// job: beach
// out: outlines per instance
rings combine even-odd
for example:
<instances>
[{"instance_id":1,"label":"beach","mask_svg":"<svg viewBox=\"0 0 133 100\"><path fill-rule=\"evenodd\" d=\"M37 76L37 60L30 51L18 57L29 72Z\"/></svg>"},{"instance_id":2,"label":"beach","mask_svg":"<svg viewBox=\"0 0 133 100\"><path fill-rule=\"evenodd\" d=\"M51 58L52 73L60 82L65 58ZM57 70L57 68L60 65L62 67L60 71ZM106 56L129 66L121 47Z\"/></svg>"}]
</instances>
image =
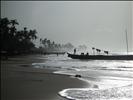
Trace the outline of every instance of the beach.
<instances>
[{"instance_id":1,"label":"beach","mask_svg":"<svg viewBox=\"0 0 133 100\"><path fill-rule=\"evenodd\" d=\"M22 56L18 56L12 57L7 60L2 60L1 63L1 90L2 100L66 100L70 99L79 100L132 100L133 96L132 94L133 92L133 79L132 75L133 61L107 61L103 60L99 61L96 60L88 61L77 60L68 58L67 55L58 55L60 56L54 55L24 55ZM74 76L77 75L77 77Z\"/></svg>"},{"instance_id":2,"label":"beach","mask_svg":"<svg viewBox=\"0 0 133 100\"><path fill-rule=\"evenodd\" d=\"M73 78L68 75L64 75L54 74L53 72L54 70L34 68L32 67L32 63L38 63L45 62L45 59L41 59L44 57L41 55L22 55L24 56L20 56L12 57L7 60L1 61L1 100L64 100L65 98L60 97L58 94L58 92L64 90L62 89L71 88L83 88L87 86L87 83L83 81L76 79L78 78Z\"/></svg>"},{"instance_id":3,"label":"beach","mask_svg":"<svg viewBox=\"0 0 133 100\"><path fill-rule=\"evenodd\" d=\"M18 1L2 0L1 3L1 13L0 24L1 28L0 30L2 44L1 42L1 100L133 100L133 39L132 35L133 31L132 25L133 27L133 1L116 2L112 1L108 2L102 2L82 1L78 2L72 1L73 2L59 1L58 2L52 1L37 1L35 2L31 0L27 2L23 1L19 2Z\"/></svg>"}]
</instances>

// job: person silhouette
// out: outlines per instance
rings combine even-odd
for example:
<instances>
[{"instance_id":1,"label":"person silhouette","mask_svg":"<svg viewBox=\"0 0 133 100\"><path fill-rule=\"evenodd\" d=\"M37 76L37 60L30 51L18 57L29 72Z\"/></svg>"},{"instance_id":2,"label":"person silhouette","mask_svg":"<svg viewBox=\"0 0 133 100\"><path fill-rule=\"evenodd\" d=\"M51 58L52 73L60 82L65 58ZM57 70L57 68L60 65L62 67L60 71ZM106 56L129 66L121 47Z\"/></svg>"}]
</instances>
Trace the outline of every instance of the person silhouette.
<instances>
[{"instance_id":1,"label":"person silhouette","mask_svg":"<svg viewBox=\"0 0 133 100\"><path fill-rule=\"evenodd\" d=\"M76 54L76 47L74 50L74 54Z\"/></svg>"},{"instance_id":2,"label":"person silhouette","mask_svg":"<svg viewBox=\"0 0 133 100\"><path fill-rule=\"evenodd\" d=\"M88 51L86 54L87 55L89 55Z\"/></svg>"}]
</instances>

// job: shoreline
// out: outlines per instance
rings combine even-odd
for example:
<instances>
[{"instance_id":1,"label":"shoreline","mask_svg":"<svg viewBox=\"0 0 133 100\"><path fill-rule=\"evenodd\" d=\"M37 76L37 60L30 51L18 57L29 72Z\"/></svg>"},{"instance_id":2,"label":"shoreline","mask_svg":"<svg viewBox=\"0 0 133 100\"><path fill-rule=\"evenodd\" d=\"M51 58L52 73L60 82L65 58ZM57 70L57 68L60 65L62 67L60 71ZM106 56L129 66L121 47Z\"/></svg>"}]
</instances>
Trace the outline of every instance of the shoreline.
<instances>
[{"instance_id":1,"label":"shoreline","mask_svg":"<svg viewBox=\"0 0 133 100\"><path fill-rule=\"evenodd\" d=\"M57 93L64 89L71 88L85 88L87 85L87 83L77 78L73 78L68 75L53 74L54 70L48 69L42 69L32 68L31 65L33 63L39 62L43 62L46 60L42 58L45 56L39 55L29 55L27 56L22 56L10 58L9 59L5 61L1 61L1 93L2 91L1 98L3 100L62 100L66 99L62 97Z\"/></svg>"}]
</instances>

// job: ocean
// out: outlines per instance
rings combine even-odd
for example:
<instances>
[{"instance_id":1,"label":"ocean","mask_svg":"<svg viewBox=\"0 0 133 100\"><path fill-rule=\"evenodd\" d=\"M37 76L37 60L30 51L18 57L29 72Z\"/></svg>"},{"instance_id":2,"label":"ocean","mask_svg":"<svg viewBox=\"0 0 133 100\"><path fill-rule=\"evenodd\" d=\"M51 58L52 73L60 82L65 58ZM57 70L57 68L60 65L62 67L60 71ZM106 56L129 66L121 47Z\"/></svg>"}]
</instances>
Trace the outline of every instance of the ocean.
<instances>
[{"instance_id":1,"label":"ocean","mask_svg":"<svg viewBox=\"0 0 133 100\"><path fill-rule=\"evenodd\" d=\"M54 72L55 74L66 75L70 75L71 78L75 78L75 75L80 75L82 76L77 78L88 83L88 86L85 88L67 88L60 91L57 93L61 96L71 100L133 100L133 61L119 60L80 60L68 58L67 55L58 55L60 56L54 55L45 55L41 58L38 59L44 59L44 62L42 63L34 63L32 64L34 68L38 68L55 70Z\"/></svg>"}]
</instances>

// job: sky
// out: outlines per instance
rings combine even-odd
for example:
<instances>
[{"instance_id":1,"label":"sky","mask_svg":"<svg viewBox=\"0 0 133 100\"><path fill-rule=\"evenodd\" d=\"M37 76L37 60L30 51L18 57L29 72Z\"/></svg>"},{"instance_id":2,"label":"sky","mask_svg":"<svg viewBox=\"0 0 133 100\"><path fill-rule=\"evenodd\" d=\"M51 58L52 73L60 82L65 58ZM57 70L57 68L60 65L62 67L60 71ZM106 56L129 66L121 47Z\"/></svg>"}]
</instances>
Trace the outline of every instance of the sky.
<instances>
[{"instance_id":1,"label":"sky","mask_svg":"<svg viewBox=\"0 0 133 100\"><path fill-rule=\"evenodd\" d=\"M21 28L26 27L29 29L36 29L38 33L38 37L43 38L47 38L56 42L56 43L60 43L64 44L69 42L76 46L85 44L88 48L94 47L99 48L105 50L120 52L125 52L127 48L126 47L126 42L125 31L127 28L129 51L133 51L133 30L132 26L133 20L132 21L133 13L133 2L131 1L1 1L1 16L3 17L7 17L10 19L15 19L19 22L19 26L18 29L23 29Z\"/></svg>"}]
</instances>

